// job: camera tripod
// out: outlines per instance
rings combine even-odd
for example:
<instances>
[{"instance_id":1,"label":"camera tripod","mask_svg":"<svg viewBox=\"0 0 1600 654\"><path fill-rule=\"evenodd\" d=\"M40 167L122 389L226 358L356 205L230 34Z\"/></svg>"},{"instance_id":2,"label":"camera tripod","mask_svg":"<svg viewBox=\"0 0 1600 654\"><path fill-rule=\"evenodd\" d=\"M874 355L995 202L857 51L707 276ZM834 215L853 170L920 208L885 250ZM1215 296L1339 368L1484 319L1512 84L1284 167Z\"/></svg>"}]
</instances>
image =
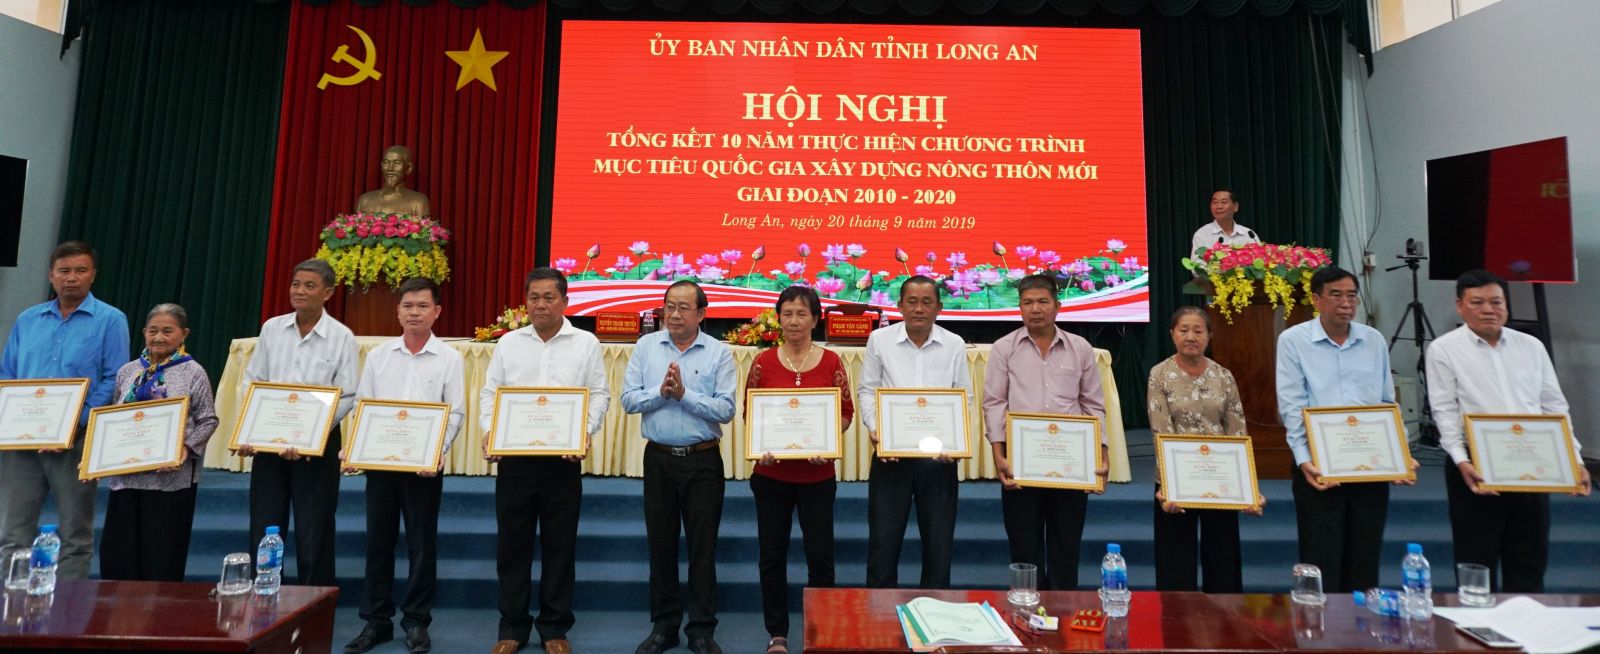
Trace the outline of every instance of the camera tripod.
<instances>
[{"instance_id":1,"label":"camera tripod","mask_svg":"<svg viewBox=\"0 0 1600 654\"><path fill-rule=\"evenodd\" d=\"M1420 263L1427 257L1401 254L1402 265L1386 268L1386 273L1409 267L1411 274L1412 300L1407 306L1389 342L1390 352L1399 340L1409 340L1414 342L1418 349L1416 369L1421 397L1421 409L1417 427L1417 440L1424 444L1437 446L1439 442L1438 430L1432 419L1426 375L1426 343L1435 339L1434 331L1419 297L1419 276ZM1406 327L1409 318L1412 329L1412 336L1402 339L1401 334Z\"/></svg>"}]
</instances>

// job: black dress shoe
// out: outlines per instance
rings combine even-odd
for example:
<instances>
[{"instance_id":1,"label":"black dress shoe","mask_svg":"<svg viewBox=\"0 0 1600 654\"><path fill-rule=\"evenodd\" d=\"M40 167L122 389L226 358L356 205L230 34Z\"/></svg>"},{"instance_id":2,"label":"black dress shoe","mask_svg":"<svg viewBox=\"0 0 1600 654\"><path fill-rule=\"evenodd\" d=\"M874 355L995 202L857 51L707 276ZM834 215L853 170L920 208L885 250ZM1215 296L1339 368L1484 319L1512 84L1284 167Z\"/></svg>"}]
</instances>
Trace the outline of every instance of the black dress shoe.
<instances>
[{"instance_id":1,"label":"black dress shoe","mask_svg":"<svg viewBox=\"0 0 1600 654\"><path fill-rule=\"evenodd\" d=\"M392 628L384 629L369 624L351 641L345 646L343 651L347 654L363 654L373 649L378 645L393 640Z\"/></svg>"},{"instance_id":2,"label":"black dress shoe","mask_svg":"<svg viewBox=\"0 0 1600 654\"><path fill-rule=\"evenodd\" d=\"M426 627L417 626L408 628L405 635L405 642L407 649L410 654L423 654L431 651L431 640Z\"/></svg>"},{"instance_id":3,"label":"black dress shoe","mask_svg":"<svg viewBox=\"0 0 1600 654\"><path fill-rule=\"evenodd\" d=\"M653 633L636 647L635 654L659 654L677 646L678 642L675 636L670 636L657 633Z\"/></svg>"},{"instance_id":4,"label":"black dress shoe","mask_svg":"<svg viewBox=\"0 0 1600 654\"><path fill-rule=\"evenodd\" d=\"M690 641L689 649L696 654L723 654L720 646L709 636L704 638L695 638Z\"/></svg>"}]
</instances>

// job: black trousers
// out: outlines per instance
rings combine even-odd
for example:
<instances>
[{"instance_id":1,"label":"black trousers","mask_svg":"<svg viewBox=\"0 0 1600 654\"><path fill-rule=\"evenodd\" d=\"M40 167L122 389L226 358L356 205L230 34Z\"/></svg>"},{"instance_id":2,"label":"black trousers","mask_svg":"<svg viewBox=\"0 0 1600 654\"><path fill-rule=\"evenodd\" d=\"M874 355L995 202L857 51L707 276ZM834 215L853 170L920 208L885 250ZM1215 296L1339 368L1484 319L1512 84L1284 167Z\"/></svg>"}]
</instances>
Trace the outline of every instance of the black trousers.
<instances>
[{"instance_id":1,"label":"black trousers","mask_svg":"<svg viewBox=\"0 0 1600 654\"><path fill-rule=\"evenodd\" d=\"M1160 502L1154 502L1154 551L1157 589L1165 591L1191 591L1202 590L1207 593L1242 593L1242 562L1238 512L1226 510L1187 509L1181 514L1169 514L1162 509ZM1204 586L1199 583L1197 565L1204 568Z\"/></svg>"},{"instance_id":2,"label":"black trousers","mask_svg":"<svg viewBox=\"0 0 1600 654\"><path fill-rule=\"evenodd\" d=\"M907 459L889 463L874 458L870 468L868 517L869 531L867 586L874 588L892 588L898 585L898 566L911 506L915 502L923 555L920 587L926 589L949 589L957 509L958 488L955 462L941 463L931 459Z\"/></svg>"},{"instance_id":3,"label":"black trousers","mask_svg":"<svg viewBox=\"0 0 1600 654\"><path fill-rule=\"evenodd\" d=\"M298 585L335 586L335 520L340 478L338 454L342 445L341 429L336 425L330 434L322 456L289 461L275 454L258 454L253 459L249 493L250 511L250 529L248 551L254 553L267 525L278 525L282 535L292 531ZM292 508L294 521L293 530L288 529Z\"/></svg>"},{"instance_id":4,"label":"black trousers","mask_svg":"<svg viewBox=\"0 0 1600 654\"><path fill-rule=\"evenodd\" d=\"M714 448L680 457L648 447L644 454L643 502L650 559L650 603L653 632L674 638L681 623L689 639L713 637L718 622L715 615L717 586L715 556L725 490L724 472L720 452ZM680 525L687 546L689 587L687 606L687 624L683 623L686 604L680 590L678 567L678 544Z\"/></svg>"},{"instance_id":5,"label":"black trousers","mask_svg":"<svg viewBox=\"0 0 1600 654\"><path fill-rule=\"evenodd\" d=\"M196 501L196 486L174 491L123 489L110 491L102 534L100 577L107 580L157 581L182 582L184 578Z\"/></svg>"},{"instance_id":6,"label":"black trousers","mask_svg":"<svg viewBox=\"0 0 1600 654\"><path fill-rule=\"evenodd\" d=\"M1550 509L1549 495L1542 493L1503 493L1497 496L1479 496L1470 491L1457 467L1448 461L1445 465L1445 482L1449 504L1456 563L1475 563L1489 567L1492 592L1542 593L1549 554Z\"/></svg>"},{"instance_id":7,"label":"black trousers","mask_svg":"<svg viewBox=\"0 0 1600 654\"><path fill-rule=\"evenodd\" d=\"M1325 594L1344 593L1379 586L1379 563L1391 484L1384 482L1346 483L1326 491L1318 491L1309 484L1299 468L1295 467L1291 473L1297 523L1300 560L1320 567Z\"/></svg>"},{"instance_id":8,"label":"black trousers","mask_svg":"<svg viewBox=\"0 0 1600 654\"><path fill-rule=\"evenodd\" d=\"M565 461L557 457L508 457L501 460L495 482L495 508L498 530L496 553L500 612L499 639L526 643L535 627L543 641L565 638L575 621L573 609L577 536L582 494L581 463ZM542 564L539 579L539 612L536 619L529 615L532 592L531 571L537 543Z\"/></svg>"},{"instance_id":9,"label":"black trousers","mask_svg":"<svg viewBox=\"0 0 1600 654\"><path fill-rule=\"evenodd\" d=\"M760 583L762 594L764 619L769 635L786 637L789 629L789 612L787 566L792 523L797 512L801 529L808 572L807 587L827 588L835 586L833 513L837 484L832 478L812 483L790 483L754 473L749 480L757 515Z\"/></svg>"},{"instance_id":10,"label":"black trousers","mask_svg":"<svg viewBox=\"0 0 1600 654\"><path fill-rule=\"evenodd\" d=\"M1074 490L1033 488L1021 488L1013 490L1003 490L1001 495L1004 524L1008 537L1011 562L1032 563L1038 567L1038 590L1074 590L1078 583L1078 565L1087 504L1087 492Z\"/></svg>"},{"instance_id":11,"label":"black trousers","mask_svg":"<svg viewBox=\"0 0 1600 654\"><path fill-rule=\"evenodd\" d=\"M422 477L413 473L370 471L366 473L366 522L367 534L365 591L359 611L360 618L381 631L391 629L396 607L392 598L394 582L395 552L402 517L405 525L409 569L406 593L400 608L403 613L402 629L430 626L436 586L438 517L442 496L443 477Z\"/></svg>"}]
</instances>

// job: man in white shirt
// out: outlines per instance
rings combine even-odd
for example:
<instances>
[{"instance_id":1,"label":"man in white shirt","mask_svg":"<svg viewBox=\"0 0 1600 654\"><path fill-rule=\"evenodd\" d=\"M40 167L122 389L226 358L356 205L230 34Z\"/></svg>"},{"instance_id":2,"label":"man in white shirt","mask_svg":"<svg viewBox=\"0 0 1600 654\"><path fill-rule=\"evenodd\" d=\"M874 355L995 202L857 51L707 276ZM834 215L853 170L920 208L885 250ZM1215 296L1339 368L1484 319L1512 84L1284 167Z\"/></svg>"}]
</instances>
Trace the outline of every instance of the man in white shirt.
<instances>
[{"instance_id":1,"label":"man in white shirt","mask_svg":"<svg viewBox=\"0 0 1600 654\"><path fill-rule=\"evenodd\" d=\"M927 589L949 588L958 495L957 464L946 455L931 459L874 458L869 476L869 540L867 586L877 588L892 588L898 585L898 564L911 507L915 502L923 553L920 587ZM937 282L920 274L903 281L898 306L904 321L872 333L868 340L856 405L875 447L879 444L876 391L880 388L959 388L967 390L969 403L973 398L965 343L962 338L934 323L942 307Z\"/></svg>"},{"instance_id":2,"label":"man in white shirt","mask_svg":"<svg viewBox=\"0 0 1600 654\"><path fill-rule=\"evenodd\" d=\"M536 628L547 654L567 654L571 651L566 636L576 620L572 612L583 456L485 457L498 463L496 482L497 552L500 620L493 654L511 654L524 646ZM586 428L590 436L599 432L609 407L610 393L601 344L593 334L576 328L564 316L568 286L564 275L553 268L539 267L527 274L524 285L530 325L503 335L496 345L479 398L479 422L487 437L493 423L496 391L502 387L546 387L587 388L589 393ZM535 552L536 535L541 545L540 610L536 619L530 616L531 584L529 576Z\"/></svg>"},{"instance_id":3,"label":"man in white shirt","mask_svg":"<svg viewBox=\"0 0 1600 654\"><path fill-rule=\"evenodd\" d=\"M285 529L293 509L297 579L301 585L335 586L335 516L340 480L338 454L343 447L339 423L352 407L357 383L358 346L351 331L324 311L324 305L335 289L335 274L328 262L311 258L295 266L288 294L294 312L274 317L264 322L254 353L241 378L239 392L244 397L252 381L339 387L341 391L333 428L321 453L288 450L281 454L255 453L249 445L238 448L239 456L253 456L250 486L250 552L254 550L269 524Z\"/></svg>"},{"instance_id":4,"label":"man in white shirt","mask_svg":"<svg viewBox=\"0 0 1600 654\"><path fill-rule=\"evenodd\" d=\"M1213 221L1199 228L1194 234L1191 241L1191 247L1185 256L1192 257L1198 248L1214 246L1219 243L1236 246L1261 242L1252 230L1235 222L1235 218L1240 206L1233 191L1226 189L1219 189L1212 194L1209 206Z\"/></svg>"},{"instance_id":5,"label":"man in white shirt","mask_svg":"<svg viewBox=\"0 0 1600 654\"><path fill-rule=\"evenodd\" d=\"M402 516L405 522L409 571L401 624L408 653L421 654L432 648L428 633L436 583L438 515L442 498L442 472L445 459L464 419L464 368L461 354L433 335L431 329L441 312L439 285L426 278L410 278L399 286L398 318L403 330L402 336L379 345L367 355L356 395L358 400L392 400L449 404L449 410L442 453L435 470L424 472L367 471L366 476L366 502L367 532L365 590L358 615L366 624L361 633L344 648L346 653L361 654L392 638L395 607L391 594L394 582L395 548Z\"/></svg>"},{"instance_id":6,"label":"man in white shirt","mask_svg":"<svg viewBox=\"0 0 1600 654\"><path fill-rule=\"evenodd\" d=\"M1475 413L1569 415L1568 407L1546 349L1537 338L1504 327L1507 317L1505 280L1478 269L1463 274L1456 283L1456 309L1465 324L1437 339L1427 350L1426 369L1433 418L1440 433L1440 445L1450 456L1450 464L1444 465L1456 562L1485 564L1491 571L1491 586L1497 592L1542 593L1548 560L1550 517L1549 495L1542 493L1498 493L1479 488L1482 478L1472 463L1464 440L1462 415ZM1589 495L1590 475L1580 466L1581 491L1575 495ZM1582 448L1575 438L1571 443L1575 454ZM1498 568L1499 584L1493 579Z\"/></svg>"}]
</instances>

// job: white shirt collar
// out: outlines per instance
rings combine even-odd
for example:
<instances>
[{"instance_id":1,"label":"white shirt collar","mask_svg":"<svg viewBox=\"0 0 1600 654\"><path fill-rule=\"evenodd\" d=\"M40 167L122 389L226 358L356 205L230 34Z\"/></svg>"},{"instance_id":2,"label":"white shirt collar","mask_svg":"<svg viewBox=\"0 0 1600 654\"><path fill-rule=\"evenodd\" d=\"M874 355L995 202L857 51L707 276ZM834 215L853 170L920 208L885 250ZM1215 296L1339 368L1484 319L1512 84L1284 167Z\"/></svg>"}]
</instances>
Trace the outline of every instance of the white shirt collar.
<instances>
[{"instance_id":1,"label":"white shirt collar","mask_svg":"<svg viewBox=\"0 0 1600 654\"><path fill-rule=\"evenodd\" d=\"M935 343L946 344L946 340L941 333L946 331L935 323L932 327L928 339L920 348L926 348L927 346ZM910 339L909 334L904 322L899 322L893 328L899 330L895 336L897 343L909 343L914 347L918 347Z\"/></svg>"},{"instance_id":2,"label":"white shirt collar","mask_svg":"<svg viewBox=\"0 0 1600 654\"><path fill-rule=\"evenodd\" d=\"M571 336L580 331L565 317L563 317L561 326L555 336L547 341L539 338L538 334L533 325L529 325L514 331L511 335L522 335L533 340L548 343L564 337Z\"/></svg>"},{"instance_id":3,"label":"white shirt collar","mask_svg":"<svg viewBox=\"0 0 1600 654\"><path fill-rule=\"evenodd\" d=\"M430 333L428 339L420 352L415 355L429 354L438 355L442 354L442 350L445 346L441 340L435 335ZM402 336L394 339L390 342L389 349L393 351L398 351L407 354L411 354L409 350L405 347L404 337Z\"/></svg>"},{"instance_id":4,"label":"white shirt collar","mask_svg":"<svg viewBox=\"0 0 1600 654\"><path fill-rule=\"evenodd\" d=\"M324 309L321 313L318 320L314 325L308 334L314 334L324 339L328 339L328 329L327 324L331 319L329 313ZM297 338L299 338L297 317L296 313L292 312L286 316L288 318L285 324L286 328L294 331Z\"/></svg>"}]
</instances>

